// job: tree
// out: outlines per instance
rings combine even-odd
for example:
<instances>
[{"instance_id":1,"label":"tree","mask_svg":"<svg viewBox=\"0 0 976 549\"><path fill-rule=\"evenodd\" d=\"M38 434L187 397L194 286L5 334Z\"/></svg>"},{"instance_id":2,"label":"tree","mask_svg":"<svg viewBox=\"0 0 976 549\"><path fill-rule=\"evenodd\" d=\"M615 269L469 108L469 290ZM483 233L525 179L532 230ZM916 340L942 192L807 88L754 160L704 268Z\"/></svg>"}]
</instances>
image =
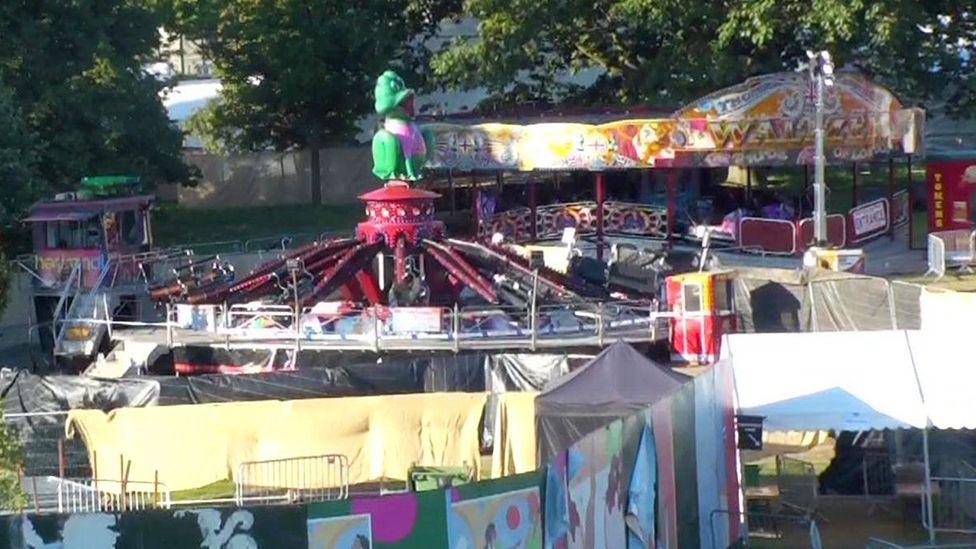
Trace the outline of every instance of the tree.
<instances>
[{"instance_id":1,"label":"tree","mask_svg":"<svg viewBox=\"0 0 976 549\"><path fill-rule=\"evenodd\" d=\"M320 147L349 140L356 132L355 122L372 111L372 91L375 78L391 67L416 80L416 68L422 65L427 50L417 36L432 29L446 8L440 5L406 0L363 0L356 2L332 0L239 0L191 2L179 0L173 4L174 30L198 41L211 60L223 86L220 98L198 116L193 125L231 148L247 150L307 148L310 154L312 202L321 203Z\"/></svg>"},{"instance_id":2,"label":"tree","mask_svg":"<svg viewBox=\"0 0 976 549\"><path fill-rule=\"evenodd\" d=\"M21 510L26 503L26 496L21 488L20 475L24 461L23 449L17 436L7 425L1 416L0 419L0 510ZM0 312L2 312L6 304L6 298L10 283L10 265L4 256L0 253Z\"/></svg>"},{"instance_id":3,"label":"tree","mask_svg":"<svg viewBox=\"0 0 976 549\"><path fill-rule=\"evenodd\" d=\"M145 0L77 0L70 2L51 0L21 0L0 4L0 80L10 88L13 106L23 117L25 131L31 136L38 178L55 189L73 188L82 176L108 173L137 174L149 183L190 181L192 174L181 158L182 135L169 121L158 94L164 85L143 70L143 64L152 59L158 49L164 12Z\"/></svg>"},{"instance_id":4,"label":"tree","mask_svg":"<svg viewBox=\"0 0 976 549\"><path fill-rule=\"evenodd\" d=\"M0 84L0 226L10 226L25 209L44 189L36 176L37 158L34 151L35 136L28 132L21 115L14 103L11 91ZM0 312L3 308L3 299L6 287L0 288Z\"/></svg>"},{"instance_id":5,"label":"tree","mask_svg":"<svg viewBox=\"0 0 976 549\"><path fill-rule=\"evenodd\" d=\"M805 49L830 49L840 66L852 64L911 99L943 100L973 112L976 95L975 59L962 50L971 49L976 38L976 13L969 2L950 0L919 2L911 0L816 0L745 0L737 2L714 2L707 0L568 0L560 2L540 2L532 0L468 0L465 13L480 20L477 36L459 38L434 58L432 66L441 84L469 87L484 84L496 95L507 99L631 104L641 102L678 104L756 74L793 69L806 59ZM593 68L602 72L594 85L583 89L560 83L560 75Z\"/></svg>"}]
</instances>

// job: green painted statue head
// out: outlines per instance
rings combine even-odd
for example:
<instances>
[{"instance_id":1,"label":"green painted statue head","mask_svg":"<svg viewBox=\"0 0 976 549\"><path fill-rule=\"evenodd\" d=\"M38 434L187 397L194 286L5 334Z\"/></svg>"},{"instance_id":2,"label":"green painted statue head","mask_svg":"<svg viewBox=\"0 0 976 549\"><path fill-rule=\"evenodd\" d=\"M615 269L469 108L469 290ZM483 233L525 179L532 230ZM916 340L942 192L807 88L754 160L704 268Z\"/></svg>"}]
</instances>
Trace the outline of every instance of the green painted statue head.
<instances>
[{"instance_id":1,"label":"green painted statue head","mask_svg":"<svg viewBox=\"0 0 976 549\"><path fill-rule=\"evenodd\" d=\"M414 91L406 87L403 79L392 70L388 70L378 77L375 87L375 112L381 116L398 115L411 119L413 115L413 103Z\"/></svg>"}]
</instances>

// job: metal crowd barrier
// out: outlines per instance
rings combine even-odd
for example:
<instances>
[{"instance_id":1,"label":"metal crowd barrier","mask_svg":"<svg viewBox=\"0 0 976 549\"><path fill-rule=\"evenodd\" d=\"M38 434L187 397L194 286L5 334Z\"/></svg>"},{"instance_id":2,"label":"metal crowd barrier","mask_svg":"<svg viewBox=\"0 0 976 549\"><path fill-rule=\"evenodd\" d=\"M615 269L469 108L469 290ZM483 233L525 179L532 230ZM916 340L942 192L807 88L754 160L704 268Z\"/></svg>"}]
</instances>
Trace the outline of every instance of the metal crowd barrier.
<instances>
[{"instance_id":1,"label":"metal crowd barrier","mask_svg":"<svg viewBox=\"0 0 976 549\"><path fill-rule=\"evenodd\" d=\"M244 462L239 465L235 485L235 499L238 506L248 502L260 501L285 503L325 501L347 498L349 493L349 463L346 456L338 454L327 454L315 456Z\"/></svg>"},{"instance_id":2,"label":"metal crowd barrier","mask_svg":"<svg viewBox=\"0 0 976 549\"><path fill-rule=\"evenodd\" d=\"M972 273L972 266L976 264L976 230L961 229L956 230L932 232L928 235L927 250L928 270L924 276L936 275L936 280L944 277L950 268L956 268Z\"/></svg>"},{"instance_id":3,"label":"metal crowd barrier","mask_svg":"<svg viewBox=\"0 0 976 549\"><path fill-rule=\"evenodd\" d=\"M58 513L119 512L144 510L156 508L168 509L171 505L171 494L164 484L156 482L103 480L95 479L67 479L55 477L48 477L49 482L57 482Z\"/></svg>"},{"instance_id":4,"label":"metal crowd barrier","mask_svg":"<svg viewBox=\"0 0 976 549\"><path fill-rule=\"evenodd\" d=\"M923 516L923 523L927 526L931 525L938 532L971 534L976 533L976 478L954 477L940 477L932 476L931 480L932 486L932 517Z\"/></svg>"}]
</instances>

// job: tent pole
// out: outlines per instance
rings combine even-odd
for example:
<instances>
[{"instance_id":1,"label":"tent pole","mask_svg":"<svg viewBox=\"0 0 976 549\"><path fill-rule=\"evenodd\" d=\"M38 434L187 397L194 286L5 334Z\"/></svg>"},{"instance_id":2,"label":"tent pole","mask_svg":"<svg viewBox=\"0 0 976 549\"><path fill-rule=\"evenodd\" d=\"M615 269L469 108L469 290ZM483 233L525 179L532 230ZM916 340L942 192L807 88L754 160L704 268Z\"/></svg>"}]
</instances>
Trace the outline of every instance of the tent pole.
<instances>
[{"instance_id":1,"label":"tent pole","mask_svg":"<svg viewBox=\"0 0 976 549\"><path fill-rule=\"evenodd\" d=\"M923 450L925 474L925 512L927 519L925 526L927 530L930 544L935 544L936 540L933 512L931 482L931 470L928 435L929 425L927 424L923 431Z\"/></svg>"}]
</instances>

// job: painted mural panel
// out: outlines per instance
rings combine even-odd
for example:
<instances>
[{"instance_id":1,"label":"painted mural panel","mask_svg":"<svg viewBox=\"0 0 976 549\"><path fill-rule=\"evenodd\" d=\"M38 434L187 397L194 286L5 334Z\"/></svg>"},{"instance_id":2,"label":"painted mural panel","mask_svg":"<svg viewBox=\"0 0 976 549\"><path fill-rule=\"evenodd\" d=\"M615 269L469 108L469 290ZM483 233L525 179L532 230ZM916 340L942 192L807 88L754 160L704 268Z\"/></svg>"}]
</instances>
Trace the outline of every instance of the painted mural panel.
<instances>
[{"instance_id":1,"label":"painted mural panel","mask_svg":"<svg viewBox=\"0 0 976 549\"><path fill-rule=\"evenodd\" d=\"M424 126L433 137L433 156L430 167L460 170L600 170L643 167L808 164L813 160L814 112L807 74L789 72L760 76L701 98L667 118L624 120L598 125L571 123L549 123L529 125L487 124L466 126L437 123ZM889 91L854 73L838 74L835 86L827 90L825 101L825 126L829 161L863 160L892 153L921 153L924 112L903 107Z\"/></svg>"},{"instance_id":2,"label":"painted mural panel","mask_svg":"<svg viewBox=\"0 0 976 549\"><path fill-rule=\"evenodd\" d=\"M447 522L449 547L457 549L473 549L485 547L501 547L514 549L527 548L540 548L542 544L542 520L540 510L540 495L538 486L461 501L452 501L449 506ZM455 490L450 494L458 494Z\"/></svg>"},{"instance_id":3,"label":"painted mural panel","mask_svg":"<svg viewBox=\"0 0 976 549\"><path fill-rule=\"evenodd\" d=\"M150 511L118 515L101 513L62 515L27 515L11 518L19 523L20 539L11 545L28 549L104 549L138 547L142 549L185 547L197 547L208 549L304 548L308 546L305 525L305 511L303 507L275 506L274 507L202 509L167 511Z\"/></svg>"},{"instance_id":4,"label":"painted mural panel","mask_svg":"<svg viewBox=\"0 0 976 549\"><path fill-rule=\"evenodd\" d=\"M353 497L348 500L308 505L308 517L309 547L326 547L312 542L319 538L311 536L318 520L352 515L369 518L370 525L369 548L396 547L400 549L443 547L447 545L445 514L445 491L400 493L380 496ZM363 540L358 537L355 541L361 544ZM333 529L329 527L323 533L329 532Z\"/></svg>"},{"instance_id":5,"label":"painted mural panel","mask_svg":"<svg viewBox=\"0 0 976 549\"><path fill-rule=\"evenodd\" d=\"M624 516L627 493L627 481L624 474L623 459L623 421L618 420L604 428L592 433L568 450L567 464L568 494L570 527L567 547L572 548L617 548L626 546L626 536Z\"/></svg>"},{"instance_id":6,"label":"painted mural panel","mask_svg":"<svg viewBox=\"0 0 976 549\"><path fill-rule=\"evenodd\" d=\"M324 518L309 519L307 525L308 545L309 549L372 549L372 533L371 516L366 514Z\"/></svg>"}]
</instances>

